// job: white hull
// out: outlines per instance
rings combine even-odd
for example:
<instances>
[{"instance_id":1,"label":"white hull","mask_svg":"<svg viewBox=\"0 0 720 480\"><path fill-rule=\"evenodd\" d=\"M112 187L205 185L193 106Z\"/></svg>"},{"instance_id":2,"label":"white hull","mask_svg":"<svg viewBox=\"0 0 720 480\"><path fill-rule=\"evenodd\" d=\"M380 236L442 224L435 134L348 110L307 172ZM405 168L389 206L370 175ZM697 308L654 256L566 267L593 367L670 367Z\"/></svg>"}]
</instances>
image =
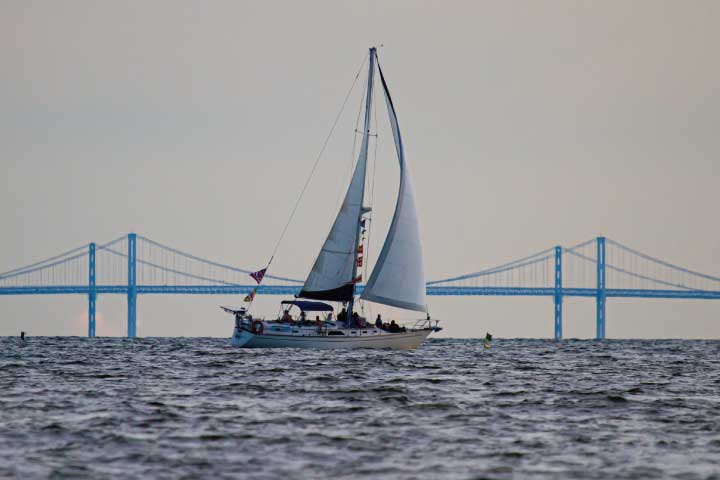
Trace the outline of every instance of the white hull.
<instances>
[{"instance_id":1,"label":"white hull","mask_svg":"<svg viewBox=\"0 0 720 480\"><path fill-rule=\"evenodd\" d=\"M232 346L247 348L303 348L326 349L357 349L361 348L380 349L413 349L418 348L433 330L426 329L400 333L390 333L379 335L359 336L355 337L347 336L321 336L317 335L311 336L263 334L256 334L244 329L240 329L236 327L232 339Z\"/></svg>"}]
</instances>

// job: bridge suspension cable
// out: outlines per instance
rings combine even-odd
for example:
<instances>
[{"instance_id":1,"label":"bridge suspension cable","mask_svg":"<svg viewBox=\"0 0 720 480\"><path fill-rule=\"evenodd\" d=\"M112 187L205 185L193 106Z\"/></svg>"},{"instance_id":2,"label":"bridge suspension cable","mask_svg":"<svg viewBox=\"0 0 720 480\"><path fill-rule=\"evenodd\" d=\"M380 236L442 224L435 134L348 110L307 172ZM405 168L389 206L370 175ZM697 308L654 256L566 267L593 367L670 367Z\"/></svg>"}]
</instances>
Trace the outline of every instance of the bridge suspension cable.
<instances>
[{"instance_id":1,"label":"bridge suspension cable","mask_svg":"<svg viewBox=\"0 0 720 480\"><path fill-rule=\"evenodd\" d=\"M664 267L675 270L682 273L694 276L715 282L720 282L720 277L710 275L692 270L667 262L655 257L642 253L616 241L609 239L606 241L612 245L621 249L633 255L635 255L643 259Z\"/></svg>"},{"instance_id":2,"label":"bridge suspension cable","mask_svg":"<svg viewBox=\"0 0 720 480\"><path fill-rule=\"evenodd\" d=\"M247 274L253 273L251 271L223 264L196 256L176 249L160 243L143 236L138 235L138 239L148 243L149 244L174 254L206 265L215 267L229 271ZM267 274L266 278L281 281L302 284L301 280L275 275ZM159 265L154 266L158 268L167 268Z\"/></svg>"},{"instance_id":3,"label":"bridge suspension cable","mask_svg":"<svg viewBox=\"0 0 720 480\"><path fill-rule=\"evenodd\" d=\"M547 260L549 258L549 254L555 250L553 248L549 248L529 256L494 267L476 272L465 274L458 276L427 282L427 286L437 285L443 283L447 283L456 282L489 275L506 271L516 268L519 268L543 261Z\"/></svg>"},{"instance_id":4,"label":"bridge suspension cable","mask_svg":"<svg viewBox=\"0 0 720 480\"><path fill-rule=\"evenodd\" d=\"M38 262L11 270L0 274L0 280L16 275L21 275L30 271L34 268L37 267L41 268L59 264L65 261L71 260L78 257L66 258L62 257L68 257L78 252L87 250L89 244L84 244L82 246L72 249L61 254L50 257ZM52 264L49 264L57 259L59 261Z\"/></svg>"}]
</instances>

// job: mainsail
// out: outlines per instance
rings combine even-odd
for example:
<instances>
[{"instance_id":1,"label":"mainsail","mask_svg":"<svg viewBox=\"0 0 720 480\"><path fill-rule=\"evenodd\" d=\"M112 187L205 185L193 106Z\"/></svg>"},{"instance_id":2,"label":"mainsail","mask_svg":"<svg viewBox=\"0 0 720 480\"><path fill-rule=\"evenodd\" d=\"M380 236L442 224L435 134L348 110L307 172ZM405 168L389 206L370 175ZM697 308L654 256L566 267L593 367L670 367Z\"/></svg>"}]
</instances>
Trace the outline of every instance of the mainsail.
<instances>
[{"instance_id":1,"label":"mainsail","mask_svg":"<svg viewBox=\"0 0 720 480\"><path fill-rule=\"evenodd\" d=\"M395 211L386 239L373 271L361 296L365 300L405 309L425 312L427 310L425 298L426 290L423 259L418 219L410 173L404 157L403 145L396 114L384 76L378 62L378 69L384 92L400 167L400 186Z\"/></svg>"},{"instance_id":2,"label":"mainsail","mask_svg":"<svg viewBox=\"0 0 720 480\"><path fill-rule=\"evenodd\" d=\"M371 49L370 55L365 113L365 123L359 157L348 189L341 207L326 240L298 297L323 300L346 302L352 301L354 292L354 277L356 270L356 256L364 196L370 125L375 57L375 49Z\"/></svg>"}]
</instances>

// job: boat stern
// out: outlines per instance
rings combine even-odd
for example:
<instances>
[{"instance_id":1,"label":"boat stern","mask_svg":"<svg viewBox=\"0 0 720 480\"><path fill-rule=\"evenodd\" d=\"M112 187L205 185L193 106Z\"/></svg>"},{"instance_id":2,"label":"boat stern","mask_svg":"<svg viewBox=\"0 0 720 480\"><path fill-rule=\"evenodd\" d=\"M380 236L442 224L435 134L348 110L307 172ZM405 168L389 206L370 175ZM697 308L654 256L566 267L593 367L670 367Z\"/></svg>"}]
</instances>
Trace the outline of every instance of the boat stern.
<instances>
[{"instance_id":1,"label":"boat stern","mask_svg":"<svg viewBox=\"0 0 720 480\"><path fill-rule=\"evenodd\" d=\"M255 334L243 329L239 328L235 326L231 342L232 347L243 347L255 337Z\"/></svg>"}]
</instances>

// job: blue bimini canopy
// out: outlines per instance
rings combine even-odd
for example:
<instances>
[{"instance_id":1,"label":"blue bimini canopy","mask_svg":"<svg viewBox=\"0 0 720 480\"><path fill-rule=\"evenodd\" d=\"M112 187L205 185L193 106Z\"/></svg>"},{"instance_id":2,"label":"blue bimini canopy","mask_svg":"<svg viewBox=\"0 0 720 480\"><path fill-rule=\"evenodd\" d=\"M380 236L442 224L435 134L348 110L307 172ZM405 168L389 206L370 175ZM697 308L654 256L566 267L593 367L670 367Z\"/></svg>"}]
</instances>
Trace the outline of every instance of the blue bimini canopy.
<instances>
[{"instance_id":1,"label":"blue bimini canopy","mask_svg":"<svg viewBox=\"0 0 720 480\"><path fill-rule=\"evenodd\" d=\"M297 306L300 310L305 311L309 311L313 312L317 311L322 312L333 311L333 307L330 305L325 303L312 301L287 300L281 302L281 305L293 305Z\"/></svg>"}]
</instances>

